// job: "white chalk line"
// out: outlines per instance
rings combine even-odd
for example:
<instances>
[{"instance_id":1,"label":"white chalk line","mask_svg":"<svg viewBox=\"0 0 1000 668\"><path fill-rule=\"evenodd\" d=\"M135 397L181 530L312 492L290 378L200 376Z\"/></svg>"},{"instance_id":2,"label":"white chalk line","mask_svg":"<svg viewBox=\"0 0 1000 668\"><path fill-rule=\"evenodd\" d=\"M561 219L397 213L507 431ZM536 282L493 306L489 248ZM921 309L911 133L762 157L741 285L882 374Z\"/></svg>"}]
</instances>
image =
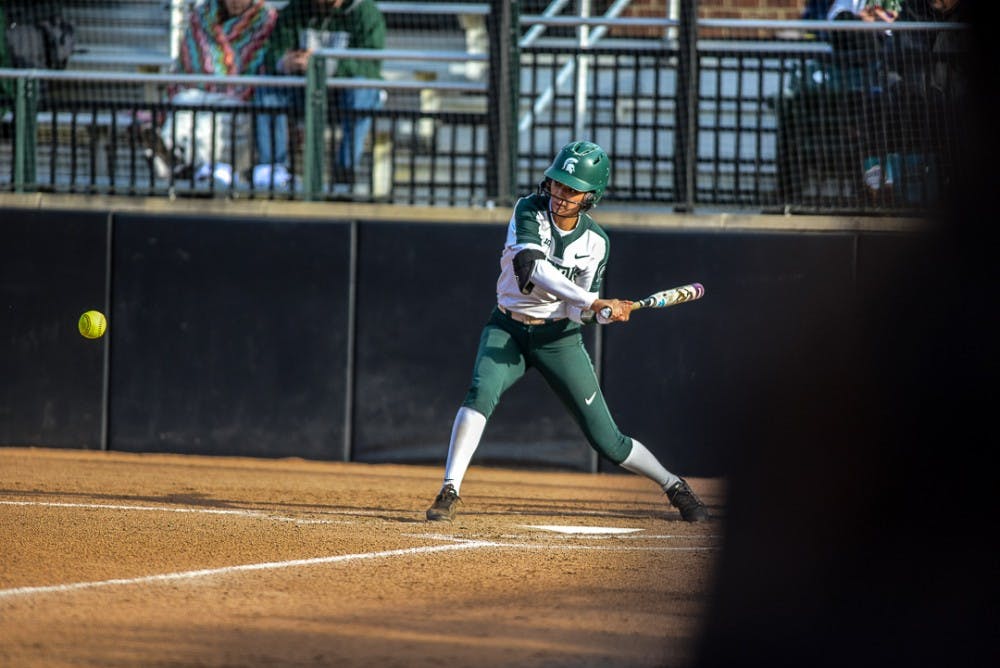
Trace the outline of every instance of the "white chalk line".
<instances>
[{"instance_id":1,"label":"white chalk line","mask_svg":"<svg viewBox=\"0 0 1000 668\"><path fill-rule=\"evenodd\" d=\"M713 546L664 546L606 545L575 545L562 542L501 542L495 540L487 542L484 546L509 549L554 550L570 550L613 551L629 552L634 551L657 552L684 551L716 551L720 548ZM410 533L401 535L407 537L434 540L462 540L454 535L440 534L427 534ZM692 538L692 536L662 536L659 538ZM523 538L520 536L502 536L506 538ZM620 540L622 536L614 536L615 541ZM646 538L658 538L653 535Z\"/></svg>"},{"instance_id":2,"label":"white chalk line","mask_svg":"<svg viewBox=\"0 0 1000 668\"><path fill-rule=\"evenodd\" d=\"M490 547L532 550L559 550L582 551L629 552L693 552L718 551L718 547L712 546L660 546L594 545L550 544L501 542L493 542Z\"/></svg>"},{"instance_id":3,"label":"white chalk line","mask_svg":"<svg viewBox=\"0 0 1000 668\"><path fill-rule=\"evenodd\" d=\"M0 500L0 505L90 509L152 512L163 512L236 516L302 524L351 524L345 520L332 520L300 518L278 515L260 511L233 509L224 509L154 506L57 502L17 501Z\"/></svg>"},{"instance_id":4,"label":"white chalk line","mask_svg":"<svg viewBox=\"0 0 1000 668\"><path fill-rule=\"evenodd\" d=\"M79 590L128 585L185 580L236 573L266 570L278 570L297 567L332 564L352 561L472 549L491 546L492 543L484 541L466 541L445 545L438 545L354 554L240 565L161 574L131 578L124 578L46 586L22 587L0 590L0 599L37 594L70 592Z\"/></svg>"},{"instance_id":5,"label":"white chalk line","mask_svg":"<svg viewBox=\"0 0 1000 668\"><path fill-rule=\"evenodd\" d=\"M554 550L649 551L659 552L672 551L713 551L716 547L573 545L548 543L502 542L465 539L454 535L426 533L422 534L402 534L407 537L450 541L448 545L428 546L375 552L231 566L137 577L55 585L16 588L0 590L0 599L36 594L65 592L114 586L193 579L233 573L263 570L276 570L295 567L328 564L369 559L490 547L509 549ZM301 523L342 524L346 522L327 520L313 520L275 515L259 511L231 509L187 508L153 506L0 500L0 505L157 512L189 513L238 516ZM716 536L648 535L643 539L666 539L712 538ZM614 535L615 540L641 537ZM520 539L525 537L516 535L504 535L508 539ZM586 536L590 538L608 538L612 536Z\"/></svg>"},{"instance_id":6,"label":"white chalk line","mask_svg":"<svg viewBox=\"0 0 1000 668\"><path fill-rule=\"evenodd\" d=\"M542 536L535 534L502 534L501 538L513 540L543 539L551 542L584 540L585 541L610 541L617 542L624 541L643 542L657 540L695 540L706 541L719 540L723 536L716 534L690 535L676 534L644 534L640 535L618 534L546 534Z\"/></svg>"},{"instance_id":7,"label":"white chalk line","mask_svg":"<svg viewBox=\"0 0 1000 668\"><path fill-rule=\"evenodd\" d=\"M645 531L641 528L619 527L580 525L521 525L521 528L531 529L565 535L593 536L623 535Z\"/></svg>"}]
</instances>

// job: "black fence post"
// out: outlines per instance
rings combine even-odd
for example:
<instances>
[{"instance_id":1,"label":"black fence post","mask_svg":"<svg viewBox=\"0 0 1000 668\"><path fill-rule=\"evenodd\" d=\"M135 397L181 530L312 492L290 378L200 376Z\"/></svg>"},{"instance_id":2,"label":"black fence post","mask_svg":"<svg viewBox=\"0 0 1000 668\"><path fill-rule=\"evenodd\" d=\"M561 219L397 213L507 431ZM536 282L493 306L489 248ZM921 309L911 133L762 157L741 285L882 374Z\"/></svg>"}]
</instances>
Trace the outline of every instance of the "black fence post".
<instances>
[{"instance_id":1,"label":"black fence post","mask_svg":"<svg viewBox=\"0 0 1000 668\"><path fill-rule=\"evenodd\" d=\"M676 105L675 145L674 158L675 212L690 212L694 208L696 177L698 86L697 25L698 0L688 0L680 3Z\"/></svg>"},{"instance_id":2,"label":"black fence post","mask_svg":"<svg viewBox=\"0 0 1000 668\"><path fill-rule=\"evenodd\" d=\"M487 178L487 197L492 197L499 206L513 205L517 181L516 174L517 157L519 153L517 126L517 113L519 93L519 0L491 0L491 11L487 19L490 46L489 51L488 130L489 140L488 158L486 162Z\"/></svg>"}]
</instances>

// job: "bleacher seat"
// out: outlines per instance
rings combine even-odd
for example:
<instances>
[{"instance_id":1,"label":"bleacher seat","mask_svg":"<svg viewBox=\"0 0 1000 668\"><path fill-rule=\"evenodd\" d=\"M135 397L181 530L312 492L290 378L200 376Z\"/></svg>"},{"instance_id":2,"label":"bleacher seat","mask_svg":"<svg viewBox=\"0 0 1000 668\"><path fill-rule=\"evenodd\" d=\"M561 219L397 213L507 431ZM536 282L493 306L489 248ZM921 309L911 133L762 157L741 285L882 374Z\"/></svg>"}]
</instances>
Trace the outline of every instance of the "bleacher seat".
<instances>
[{"instance_id":1,"label":"bleacher seat","mask_svg":"<svg viewBox=\"0 0 1000 668\"><path fill-rule=\"evenodd\" d=\"M69 0L65 5L64 14L76 27L76 47L68 65L68 69L131 72L160 72L169 68L171 60L171 23L179 2L168 0Z\"/></svg>"}]
</instances>

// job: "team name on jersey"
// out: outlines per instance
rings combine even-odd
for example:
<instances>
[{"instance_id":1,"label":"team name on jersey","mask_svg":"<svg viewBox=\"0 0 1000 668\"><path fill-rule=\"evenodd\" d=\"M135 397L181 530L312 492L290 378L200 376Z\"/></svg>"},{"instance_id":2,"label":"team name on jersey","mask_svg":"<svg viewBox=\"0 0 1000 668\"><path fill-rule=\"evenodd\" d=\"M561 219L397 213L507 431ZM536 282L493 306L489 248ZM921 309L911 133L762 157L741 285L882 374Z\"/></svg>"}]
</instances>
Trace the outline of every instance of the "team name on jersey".
<instances>
[{"instance_id":1,"label":"team name on jersey","mask_svg":"<svg viewBox=\"0 0 1000 668\"><path fill-rule=\"evenodd\" d=\"M556 264L556 266L562 274L570 280L575 282L575 278L579 275L580 271L580 267L576 266L565 266Z\"/></svg>"}]
</instances>

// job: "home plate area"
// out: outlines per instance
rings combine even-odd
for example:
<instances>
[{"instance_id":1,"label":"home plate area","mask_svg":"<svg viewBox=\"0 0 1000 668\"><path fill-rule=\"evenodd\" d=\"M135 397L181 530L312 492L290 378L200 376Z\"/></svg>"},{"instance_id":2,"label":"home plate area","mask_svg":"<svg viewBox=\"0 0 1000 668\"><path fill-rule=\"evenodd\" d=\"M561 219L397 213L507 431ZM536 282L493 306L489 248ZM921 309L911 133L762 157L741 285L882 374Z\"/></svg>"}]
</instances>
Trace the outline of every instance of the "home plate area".
<instances>
[{"instance_id":1,"label":"home plate area","mask_svg":"<svg viewBox=\"0 0 1000 668\"><path fill-rule=\"evenodd\" d=\"M721 534L666 534L649 531L643 528L608 526L562 525L512 525L516 533L504 532L498 535L488 531L478 535L474 531L461 535L436 532L430 533L404 533L405 537L470 544L469 547L485 547L515 549L532 549L634 551L717 551L722 538Z\"/></svg>"}]
</instances>

